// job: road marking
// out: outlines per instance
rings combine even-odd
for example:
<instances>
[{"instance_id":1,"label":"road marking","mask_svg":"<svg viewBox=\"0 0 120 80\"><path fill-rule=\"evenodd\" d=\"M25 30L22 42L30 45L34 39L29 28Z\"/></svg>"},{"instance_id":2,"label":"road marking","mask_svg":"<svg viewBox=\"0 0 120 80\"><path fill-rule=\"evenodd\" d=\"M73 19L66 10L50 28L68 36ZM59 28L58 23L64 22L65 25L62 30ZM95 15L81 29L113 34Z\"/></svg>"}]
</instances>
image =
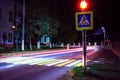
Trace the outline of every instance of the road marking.
<instances>
[{"instance_id":1,"label":"road marking","mask_svg":"<svg viewBox=\"0 0 120 80\"><path fill-rule=\"evenodd\" d=\"M49 61L53 60L54 59L49 59L43 58L45 59L42 59L33 63L28 64L31 65L37 65L37 64Z\"/></svg>"},{"instance_id":2,"label":"road marking","mask_svg":"<svg viewBox=\"0 0 120 80\"><path fill-rule=\"evenodd\" d=\"M76 64L75 67L79 67L82 66L82 60L81 63ZM88 63L90 60L87 60Z\"/></svg>"},{"instance_id":3,"label":"road marking","mask_svg":"<svg viewBox=\"0 0 120 80\"><path fill-rule=\"evenodd\" d=\"M64 66L66 67L71 67L81 62L82 62L82 60L78 60L74 62L67 65Z\"/></svg>"},{"instance_id":4,"label":"road marking","mask_svg":"<svg viewBox=\"0 0 120 80\"><path fill-rule=\"evenodd\" d=\"M69 60L67 59L63 60L61 60L57 62L48 64L45 65L47 66L51 66L64 62Z\"/></svg>"},{"instance_id":5,"label":"road marking","mask_svg":"<svg viewBox=\"0 0 120 80\"><path fill-rule=\"evenodd\" d=\"M79 63L75 65L75 67L79 67L82 66L82 63Z\"/></svg>"},{"instance_id":6,"label":"road marking","mask_svg":"<svg viewBox=\"0 0 120 80\"><path fill-rule=\"evenodd\" d=\"M60 59L55 59L51 60L47 62L44 62L36 65L43 65L55 62L62 60Z\"/></svg>"},{"instance_id":7,"label":"road marking","mask_svg":"<svg viewBox=\"0 0 120 80\"><path fill-rule=\"evenodd\" d=\"M56 65L54 66L59 66L57 67L63 66L76 60L71 60L64 62Z\"/></svg>"},{"instance_id":8,"label":"road marking","mask_svg":"<svg viewBox=\"0 0 120 80\"><path fill-rule=\"evenodd\" d=\"M38 65L51 66L56 66L61 67L59 66L69 67L76 66L74 67L81 66L82 66L82 60L77 60L63 59L59 59L45 58L40 58L26 57L15 57L8 59L8 58L1 60L0 63L7 62L5 63L19 64L23 64L34 65ZM88 63L90 60L87 60Z\"/></svg>"}]
</instances>

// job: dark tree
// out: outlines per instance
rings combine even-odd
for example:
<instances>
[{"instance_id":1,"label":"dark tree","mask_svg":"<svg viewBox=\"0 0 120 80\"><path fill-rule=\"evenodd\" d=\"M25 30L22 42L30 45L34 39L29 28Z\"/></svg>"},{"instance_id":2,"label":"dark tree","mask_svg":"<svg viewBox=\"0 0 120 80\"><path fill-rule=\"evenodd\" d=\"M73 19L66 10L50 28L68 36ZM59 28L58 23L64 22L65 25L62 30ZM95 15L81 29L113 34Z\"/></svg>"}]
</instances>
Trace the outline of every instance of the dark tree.
<instances>
[{"instance_id":1,"label":"dark tree","mask_svg":"<svg viewBox=\"0 0 120 80\"><path fill-rule=\"evenodd\" d=\"M7 36L5 32L4 32L2 36L3 40L3 46L4 46L7 39Z\"/></svg>"}]
</instances>

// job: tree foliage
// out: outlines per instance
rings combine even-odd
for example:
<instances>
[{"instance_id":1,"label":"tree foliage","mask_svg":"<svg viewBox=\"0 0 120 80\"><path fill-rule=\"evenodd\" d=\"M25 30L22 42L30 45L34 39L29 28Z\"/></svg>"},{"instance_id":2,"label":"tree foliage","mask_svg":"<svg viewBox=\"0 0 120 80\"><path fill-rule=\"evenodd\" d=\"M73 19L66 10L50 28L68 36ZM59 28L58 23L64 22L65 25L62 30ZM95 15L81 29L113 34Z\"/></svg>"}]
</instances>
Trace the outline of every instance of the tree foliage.
<instances>
[{"instance_id":1,"label":"tree foliage","mask_svg":"<svg viewBox=\"0 0 120 80\"><path fill-rule=\"evenodd\" d=\"M53 40L51 41L62 42L74 42L78 36L76 33L75 29L74 16L74 10L71 11L72 7L71 9L68 9L68 6L64 7L63 7L59 4L63 2L58 3L60 2L56 0L52 1L54 2L47 0L43 1L37 0L38 1L30 0L31 1L28 0L27 9L26 19L29 20L30 18L31 22L30 24L29 24L31 28L31 32L35 35L33 36L31 36L35 39L40 39L42 35L46 34L47 35ZM65 5L68 3L63 4ZM72 16L71 14L72 11Z\"/></svg>"},{"instance_id":2,"label":"tree foliage","mask_svg":"<svg viewBox=\"0 0 120 80\"><path fill-rule=\"evenodd\" d=\"M58 18L52 17L49 12L48 8L43 7L39 8L35 8L35 7L29 10L28 8L28 10L27 21L29 25L30 29L31 27L30 31L33 32L34 35L36 35L38 40L44 35L46 35L44 34L48 35L51 39L56 36L58 31L58 27L60 27L59 21Z\"/></svg>"}]
</instances>

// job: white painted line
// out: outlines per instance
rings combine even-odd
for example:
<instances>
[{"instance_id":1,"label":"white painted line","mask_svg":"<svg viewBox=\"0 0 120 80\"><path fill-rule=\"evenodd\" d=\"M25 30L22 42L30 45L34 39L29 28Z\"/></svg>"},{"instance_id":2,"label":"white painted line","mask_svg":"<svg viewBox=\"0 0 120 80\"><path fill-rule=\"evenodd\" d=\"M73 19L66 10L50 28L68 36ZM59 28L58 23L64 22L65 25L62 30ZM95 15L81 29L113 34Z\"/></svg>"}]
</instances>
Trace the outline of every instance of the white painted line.
<instances>
[{"instance_id":1,"label":"white painted line","mask_svg":"<svg viewBox=\"0 0 120 80\"><path fill-rule=\"evenodd\" d=\"M63 60L62 60L54 63L46 64L46 66L50 66L55 65L59 63L61 63L69 60L67 59Z\"/></svg>"},{"instance_id":2,"label":"white painted line","mask_svg":"<svg viewBox=\"0 0 120 80\"><path fill-rule=\"evenodd\" d=\"M78 60L69 64L65 65L65 67L71 67L78 63L82 62L82 60Z\"/></svg>"}]
</instances>

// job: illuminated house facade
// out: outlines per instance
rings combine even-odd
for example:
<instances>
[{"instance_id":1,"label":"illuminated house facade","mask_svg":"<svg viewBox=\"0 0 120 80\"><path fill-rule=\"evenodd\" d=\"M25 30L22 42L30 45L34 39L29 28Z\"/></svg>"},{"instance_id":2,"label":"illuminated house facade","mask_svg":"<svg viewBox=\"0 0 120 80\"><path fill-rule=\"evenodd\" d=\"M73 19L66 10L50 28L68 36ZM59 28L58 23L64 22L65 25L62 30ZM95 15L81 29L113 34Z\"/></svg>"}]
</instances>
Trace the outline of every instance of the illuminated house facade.
<instances>
[{"instance_id":1,"label":"illuminated house facade","mask_svg":"<svg viewBox=\"0 0 120 80\"><path fill-rule=\"evenodd\" d=\"M22 3L16 0L0 0L0 46L4 46L13 47L14 42L15 42L14 38L15 34L12 28L13 25L16 29L16 26L21 26L22 22L21 24L22 21L19 20L23 20L19 18L22 18Z\"/></svg>"}]
</instances>

